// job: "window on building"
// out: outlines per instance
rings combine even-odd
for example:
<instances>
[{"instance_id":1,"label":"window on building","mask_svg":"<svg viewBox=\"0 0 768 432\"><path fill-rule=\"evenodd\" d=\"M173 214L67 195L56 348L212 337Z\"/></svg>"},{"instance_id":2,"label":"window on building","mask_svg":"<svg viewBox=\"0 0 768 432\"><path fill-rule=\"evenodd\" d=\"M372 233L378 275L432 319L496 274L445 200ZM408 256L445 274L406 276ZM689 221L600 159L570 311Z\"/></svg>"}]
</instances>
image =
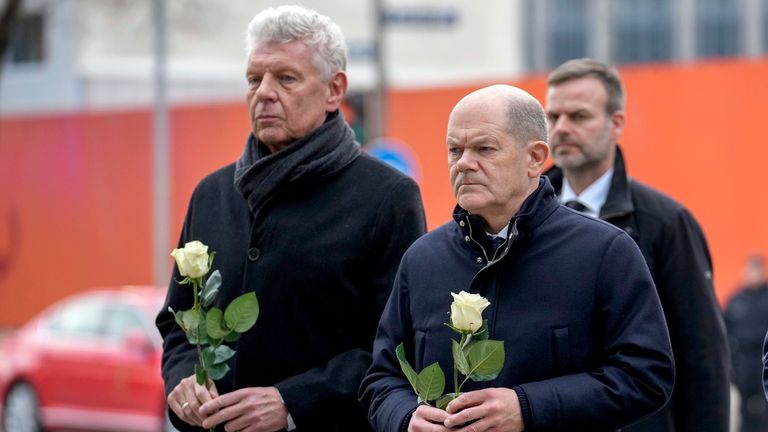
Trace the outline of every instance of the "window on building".
<instances>
[{"instance_id":1,"label":"window on building","mask_svg":"<svg viewBox=\"0 0 768 432\"><path fill-rule=\"evenodd\" d=\"M629 63L659 61L666 61L672 58L673 17L672 4L666 0L615 0L611 3L612 7L611 11L613 18L611 27L612 37L611 57L613 63Z\"/></svg>"},{"instance_id":2,"label":"window on building","mask_svg":"<svg viewBox=\"0 0 768 432\"><path fill-rule=\"evenodd\" d=\"M696 0L696 57L737 56L741 51L740 45L741 29L743 25L741 11L741 2L730 0Z\"/></svg>"},{"instance_id":3,"label":"window on building","mask_svg":"<svg viewBox=\"0 0 768 432\"><path fill-rule=\"evenodd\" d=\"M553 68L568 60L587 56L587 7L586 0L547 0L548 20L547 24L549 37L548 42L548 67Z\"/></svg>"},{"instance_id":4,"label":"window on building","mask_svg":"<svg viewBox=\"0 0 768 432\"><path fill-rule=\"evenodd\" d=\"M44 58L44 36L43 38L44 21L42 13L22 15L14 24L13 33L9 48L11 62L18 63L41 62Z\"/></svg>"},{"instance_id":5,"label":"window on building","mask_svg":"<svg viewBox=\"0 0 768 432\"><path fill-rule=\"evenodd\" d=\"M762 27L762 51L768 53L768 0L763 0L761 7L762 13L761 27Z\"/></svg>"}]
</instances>

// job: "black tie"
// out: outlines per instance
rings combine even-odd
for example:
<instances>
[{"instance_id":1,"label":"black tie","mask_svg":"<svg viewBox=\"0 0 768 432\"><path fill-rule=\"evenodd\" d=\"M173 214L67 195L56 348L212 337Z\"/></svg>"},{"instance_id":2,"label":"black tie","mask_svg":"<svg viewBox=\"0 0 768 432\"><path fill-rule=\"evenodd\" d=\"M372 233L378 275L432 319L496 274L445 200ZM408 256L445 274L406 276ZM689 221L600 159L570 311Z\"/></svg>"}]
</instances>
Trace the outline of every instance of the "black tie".
<instances>
[{"instance_id":1,"label":"black tie","mask_svg":"<svg viewBox=\"0 0 768 432\"><path fill-rule=\"evenodd\" d=\"M496 251L501 245L505 240L505 238L501 236L489 236L489 237L493 250Z\"/></svg>"},{"instance_id":2,"label":"black tie","mask_svg":"<svg viewBox=\"0 0 768 432\"><path fill-rule=\"evenodd\" d=\"M586 206L577 200L570 200L564 204L565 206L575 210L583 213L587 208Z\"/></svg>"}]
</instances>

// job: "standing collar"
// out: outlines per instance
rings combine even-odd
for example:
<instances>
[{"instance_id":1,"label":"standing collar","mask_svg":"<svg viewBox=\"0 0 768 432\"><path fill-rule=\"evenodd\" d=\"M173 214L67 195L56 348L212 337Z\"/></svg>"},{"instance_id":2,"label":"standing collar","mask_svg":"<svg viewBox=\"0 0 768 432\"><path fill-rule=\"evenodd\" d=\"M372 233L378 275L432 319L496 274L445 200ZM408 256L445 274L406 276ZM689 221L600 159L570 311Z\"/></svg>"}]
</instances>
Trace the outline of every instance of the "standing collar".
<instances>
[{"instance_id":1,"label":"standing collar","mask_svg":"<svg viewBox=\"0 0 768 432\"><path fill-rule=\"evenodd\" d=\"M471 213L457 205L454 211L453 217L460 230L464 239L470 246L481 250L485 257L485 264L489 265L506 256L512 244L529 238L536 227L545 221L559 206L554 190L548 178L542 175L539 179L539 187L524 200L519 211L512 218L507 226L506 240L498 250L492 246L490 239L485 230L485 222L478 216ZM478 263L482 263L482 258L478 257Z\"/></svg>"},{"instance_id":2,"label":"standing collar","mask_svg":"<svg viewBox=\"0 0 768 432\"><path fill-rule=\"evenodd\" d=\"M558 206L557 199L555 195L554 190L548 178L542 175L539 179L539 187L525 199L516 215L514 215L507 227L515 224L520 235L526 235L545 220ZM453 218L460 226L465 233L469 234L468 229L470 224L473 228L473 233L482 233L481 238L487 239L485 223L480 217L471 213L457 205L454 211ZM510 232L515 230L509 228L506 236L509 237Z\"/></svg>"},{"instance_id":3,"label":"standing collar","mask_svg":"<svg viewBox=\"0 0 768 432\"><path fill-rule=\"evenodd\" d=\"M486 234L490 237L499 237L508 238L509 226L509 224L507 224L497 233L493 233L486 231Z\"/></svg>"}]
</instances>

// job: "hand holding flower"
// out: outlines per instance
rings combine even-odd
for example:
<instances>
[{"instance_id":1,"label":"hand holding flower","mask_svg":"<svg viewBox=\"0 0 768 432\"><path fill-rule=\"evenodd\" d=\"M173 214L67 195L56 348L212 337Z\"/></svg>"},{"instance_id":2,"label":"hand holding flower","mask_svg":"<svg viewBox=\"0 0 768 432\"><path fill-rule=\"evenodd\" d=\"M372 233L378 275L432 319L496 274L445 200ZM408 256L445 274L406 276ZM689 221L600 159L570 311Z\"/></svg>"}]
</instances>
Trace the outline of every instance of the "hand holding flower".
<instances>
[{"instance_id":1,"label":"hand holding flower","mask_svg":"<svg viewBox=\"0 0 768 432\"><path fill-rule=\"evenodd\" d=\"M454 300L451 306L451 324L445 324L461 335L459 341L452 340L452 350L454 361L454 392L443 395L445 384L445 375L436 361L417 373L407 361L402 343L397 346L396 354L402 370L422 404L435 399L437 407L444 409L450 402L461 394L461 389L468 380L479 381L489 381L495 379L503 367L505 355L503 342L488 339L488 323L482 319L482 313L490 304L487 299L479 295L462 291L457 294L451 293ZM459 383L459 373L465 377Z\"/></svg>"},{"instance_id":2,"label":"hand holding flower","mask_svg":"<svg viewBox=\"0 0 768 432\"><path fill-rule=\"evenodd\" d=\"M250 292L237 297L223 310L212 306L222 283L221 273L216 269L206 280L202 279L210 271L216 252L208 254L208 247L199 241L185 243L185 248L174 249L171 253L175 260L180 274L186 278L177 282L181 285L191 285L193 290L193 305L191 309L176 312L169 306L169 311L174 315L176 322L185 333L189 342L197 347L198 362L195 366L195 380L198 385L207 387L211 381L223 378L229 370L228 360L235 355L235 350L224 343L237 341L241 334L251 329L255 324L259 314L259 306L255 293ZM192 405L196 410L199 404L196 400L185 400L189 404L184 407L177 407L182 413ZM199 425L204 420L195 414L191 418L192 423Z\"/></svg>"}]
</instances>

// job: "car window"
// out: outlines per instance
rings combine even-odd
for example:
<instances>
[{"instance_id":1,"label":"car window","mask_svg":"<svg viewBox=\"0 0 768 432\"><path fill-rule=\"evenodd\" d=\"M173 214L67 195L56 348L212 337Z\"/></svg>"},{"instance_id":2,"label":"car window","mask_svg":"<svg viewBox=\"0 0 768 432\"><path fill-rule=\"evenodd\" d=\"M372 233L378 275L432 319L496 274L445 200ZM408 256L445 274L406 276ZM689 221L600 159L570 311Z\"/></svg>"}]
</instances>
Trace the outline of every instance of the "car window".
<instances>
[{"instance_id":1,"label":"car window","mask_svg":"<svg viewBox=\"0 0 768 432\"><path fill-rule=\"evenodd\" d=\"M115 342L121 342L127 334L138 332L146 336L146 329L141 317L140 312L134 308L118 306L110 306L107 310L104 322L104 332L106 337Z\"/></svg>"},{"instance_id":2,"label":"car window","mask_svg":"<svg viewBox=\"0 0 768 432\"><path fill-rule=\"evenodd\" d=\"M71 338L86 339L96 339L100 338L103 332L101 326L103 315L103 302L91 299L83 299L71 302L64 305L55 312L52 317L45 326L46 330L54 337L67 339Z\"/></svg>"}]
</instances>

